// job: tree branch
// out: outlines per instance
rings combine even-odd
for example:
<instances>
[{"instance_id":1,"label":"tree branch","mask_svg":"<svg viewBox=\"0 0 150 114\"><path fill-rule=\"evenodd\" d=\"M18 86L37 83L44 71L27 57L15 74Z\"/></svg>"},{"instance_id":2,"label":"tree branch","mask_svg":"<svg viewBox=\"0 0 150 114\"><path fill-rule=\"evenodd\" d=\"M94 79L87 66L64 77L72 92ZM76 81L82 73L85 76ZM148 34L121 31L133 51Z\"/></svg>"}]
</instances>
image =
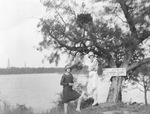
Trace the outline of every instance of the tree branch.
<instances>
[{"instance_id":1,"label":"tree branch","mask_svg":"<svg viewBox=\"0 0 150 114\"><path fill-rule=\"evenodd\" d=\"M133 1L134 0L132 0L127 4L130 5L131 5Z\"/></svg>"},{"instance_id":2,"label":"tree branch","mask_svg":"<svg viewBox=\"0 0 150 114\"><path fill-rule=\"evenodd\" d=\"M130 29L131 32L133 37L137 39L138 39L138 37L135 25L133 19L133 18L129 12L129 8L127 4L126 5L125 0L117 0L117 1L120 5L124 13L125 17L126 18L129 25Z\"/></svg>"},{"instance_id":3,"label":"tree branch","mask_svg":"<svg viewBox=\"0 0 150 114\"><path fill-rule=\"evenodd\" d=\"M57 10L53 4L52 4L54 8L54 9L61 19L65 25L67 25L63 18Z\"/></svg>"},{"instance_id":4,"label":"tree branch","mask_svg":"<svg viewBox=\"0 0 150 114\"><path fill-rule=\"evenodd\" d=\"M137 68L144 64L149 63L150 63L150 58L145 58L147 59L144 59L139 62L134 63L127 68L127 71L129 71Z\"/></svg>"},{"instance_id":5,"label":"tree branch","mask_svg":"<svg viewBox=\"0 0 150 114\"><path fill-rule=\"evenodd\" d=\"M141 88L136 85L137 86L128 90L138 89L142 92L144 92ZM142 86L144 86L142 84L138 83L139 84Z\"/></svg>"},{"instance_id":6,"label":"tree branch","mask_svg":"<svg viewBox=\"0 0 150 114\"><path fill-rule=\"evenodd\" d=\"M146 82L150 83L150 75L146 80Z\"/></svg>"},{"instance_id":7,"label":"tree branch","mask_svg":"<svg viewBox=\"0 0 150 114\"><path fill-rule=\"evenodd\" d=\"M116 10L116 8L113 12L117 18L118 17L123 23L128 23L122 19L122 18L117 15Z\"/></svg>"},{"instance_id":8,"label":"tree branch","mask_svg":"<svg viewBox=\"0 0 150 114\"><path fill-rule=\"evenodd\" d=\"M127 23L126 21L125 21L115 13L115 14L122 22Z\"/></svg>"},{"instance_id":9,"label":"tree branch","mask_svg":"<svg viewBox=\"0 0 150 114\"><path fill-rule=\"evenodd\" d=\"M50 37L56 41L59 45L59 48L65 48L70 51L76 51L82 53L84 49L85 50L88 52L89 52L88 48L87 47L84 43L81 42L80 43L80 46L76 46L76 43L72 46L67 45L67 43L63 43L60 39L61 38L57 38L49 31L48 33ZM67 39L70 40L70 39L71 38ZM81 43L83 44L82 46ZM67 38L68 38L68 37L67 36ZM85 39L84 38L84 40L85 40ZM82 39L82 41L83 41L83 40Z\"/></svg>"},{"instance_id":10,"label":"tree branch","mask_svg":"<svg viewBox=\"0 0 150 114\"><path fill-rule=\"evenodd\" d=\"M141 36L140 37L140 42L141 42L148 38L149 36L150 38L150 31L144 30Z\"/></svg>"},{"instance_id":11,"label":"tree branch","mask_svg":"<svg viewBox=\"0 0 150 114\"><path fill-rule=\"evenodd\" d=\"M144 92L141 88L137 87L141 92Z\"/></svg>"}]
</instances>

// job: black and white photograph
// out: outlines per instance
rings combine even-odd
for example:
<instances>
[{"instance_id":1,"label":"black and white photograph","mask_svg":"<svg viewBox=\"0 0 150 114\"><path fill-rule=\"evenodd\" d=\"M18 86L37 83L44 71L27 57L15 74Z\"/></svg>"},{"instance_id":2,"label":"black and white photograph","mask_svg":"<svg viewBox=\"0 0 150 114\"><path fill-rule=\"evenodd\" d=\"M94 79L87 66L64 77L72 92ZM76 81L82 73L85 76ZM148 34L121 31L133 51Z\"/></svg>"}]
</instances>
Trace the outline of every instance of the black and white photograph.
<instances>
[{"instance_id":1,"label":"black and white photograph","mask_svg":"<svg viewBox=\"0 0 150 114\"><path fill-rule=\"evenodd\" d=\"M150 0L0 0L0 114L150 114Z\"/></svg>"}]
</instances>

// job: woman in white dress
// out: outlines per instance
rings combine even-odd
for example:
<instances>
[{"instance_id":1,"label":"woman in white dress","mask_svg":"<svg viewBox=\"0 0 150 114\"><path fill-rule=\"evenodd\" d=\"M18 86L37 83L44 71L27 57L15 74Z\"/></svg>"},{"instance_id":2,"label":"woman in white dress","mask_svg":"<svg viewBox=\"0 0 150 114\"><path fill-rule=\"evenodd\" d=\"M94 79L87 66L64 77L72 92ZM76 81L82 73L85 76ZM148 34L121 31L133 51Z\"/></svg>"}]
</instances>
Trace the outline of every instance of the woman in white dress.
<instances>
[{"instance_id":1,"label":"woman in white dress","mask_svg":"<svg viewBox=\"0 0 150 114\"><path fill-rule=\"evenodd\" d=\"M89 76L88 80L87 91L88 95L94 99L94 103L92 105L94 106L98 104L98 98L97 100L98 96L98 76L97 72L98 68L98 63L97 59L94 55L93 52L89 52L89 54L90 62L88 66Z\"/></svg>"}]
</instances>

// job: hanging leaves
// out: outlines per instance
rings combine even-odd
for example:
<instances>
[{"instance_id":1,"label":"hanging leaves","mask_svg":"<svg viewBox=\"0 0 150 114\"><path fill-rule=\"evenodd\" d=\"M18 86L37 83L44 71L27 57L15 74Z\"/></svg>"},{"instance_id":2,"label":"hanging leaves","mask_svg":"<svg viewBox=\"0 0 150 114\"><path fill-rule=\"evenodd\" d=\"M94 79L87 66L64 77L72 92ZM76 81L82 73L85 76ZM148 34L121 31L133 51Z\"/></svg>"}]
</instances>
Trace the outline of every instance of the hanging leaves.
<instances>
[{"instance_id":1,"label":"hanging leaves","mask_svg":"<svg viewBox=\"0 0 150 114\"><path fill-rule=\"evenodd\" d=\"M76 22L78 26L78 27L83 28L83 26L87 24L87 25L93 22L93 18L92 18L91 14L87 13L88 14L82 13L78 15L77 14L77 18Z\"/></svg>"}]
</instances>

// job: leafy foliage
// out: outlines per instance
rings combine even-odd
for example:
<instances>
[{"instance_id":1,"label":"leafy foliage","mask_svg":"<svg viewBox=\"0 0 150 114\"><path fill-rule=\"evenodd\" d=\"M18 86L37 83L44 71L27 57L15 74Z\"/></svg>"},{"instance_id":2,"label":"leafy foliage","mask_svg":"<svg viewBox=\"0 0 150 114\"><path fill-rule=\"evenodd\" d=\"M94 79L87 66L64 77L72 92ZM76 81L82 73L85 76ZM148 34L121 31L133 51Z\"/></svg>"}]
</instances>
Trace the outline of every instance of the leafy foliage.
<instances>
[{"instance_id":1,"label":"leafy foliage","mask_svg":"<svg viewBox=\"0 0 150 114\"><path fill-rule=\"evenodd\" d=\"M82 27L86 24L92 23L93 19L91 16L91 14L79 14L81 15L77 15L77 20L76 21L77 25L81 28L84 28Z\"/></svg>"},{"instance_id":2,"label":"leafy foliage","mask_svg":"<svg viewBox=\"0 0 150 114\"><path fill-rule=\"evenodd\" d=\"M145 49L142 44L150 38L150 16L149 18L150 12L150 1L146 0L97 0L93 5L93 11L95 10L95 12L87 12L84 10L86 4L82 5L83 6L78 5L77 0L72 0L68 4L68 1L62 0L46 0L43 4L47 9L47 15L40 20L38 26L43 36L43 40L40 44L39 50L41 51L44 49L54 48L52 54L48 57L47 57L50 62L55 62L59 60L61 53L67 53L71 63L81 66L82 60L84 59L84 55L88 54L91 51L96 55L98 59L102 60L107 66L112 67L122 67L127 69L127 74L134 72L137 68L146 63L150 62L150 58L145 58ZM108 100L114 100L113 102L120 101L117 99L121 99L121 88L123 77L112 77L112 84L109 92L113 92L108 95ZM77 9L79 9L80 13L77 13ZM98 6L103 6L103 9ZM97 9L97 13L95 13Z\"/></svg>"},{"instance_id":3,"label":"leafy foliage","mask_svg":"<svg viewBox=\"0 0 150 114\"><path fill-rule=\"evenodd\" d=\"M79 7L77 3L73 2L69 4L66 4L66 1L59 0L58 2L53 0L49 1L48 0L42 3L46 6L48 15L46 18L42 18L37 26L41 29L40 30L43 35L43 40L40 44L40 47L38 49L42 51L44 49L53 48L53 53L47 58L50 62L50 63L54 61L58 64L60 57L59 55L62 53L67 53L73 56L71 57L76 57L77 53L84 55L88 53L89 51L93 51L97 57L102 59L112 67L120 67L123 65L124 61L128 61L128 65L132 65L132 64L144 59L144 50L141 45L142 45L142 41L148 38L150 34L149 28L150 23L148 19L149 17L149 10L146 9L150 7L148 1L144 0L145 1L132 0L122 1L114 0L116 1L108 0L108 5L104 6L104 11L98 15L103 15L103 17L91 17L91 13L82 13L77 15L75 10L73 10L73 6ZM107 20L106 16L109 17Z\"/></svg>"}]
</instances>

